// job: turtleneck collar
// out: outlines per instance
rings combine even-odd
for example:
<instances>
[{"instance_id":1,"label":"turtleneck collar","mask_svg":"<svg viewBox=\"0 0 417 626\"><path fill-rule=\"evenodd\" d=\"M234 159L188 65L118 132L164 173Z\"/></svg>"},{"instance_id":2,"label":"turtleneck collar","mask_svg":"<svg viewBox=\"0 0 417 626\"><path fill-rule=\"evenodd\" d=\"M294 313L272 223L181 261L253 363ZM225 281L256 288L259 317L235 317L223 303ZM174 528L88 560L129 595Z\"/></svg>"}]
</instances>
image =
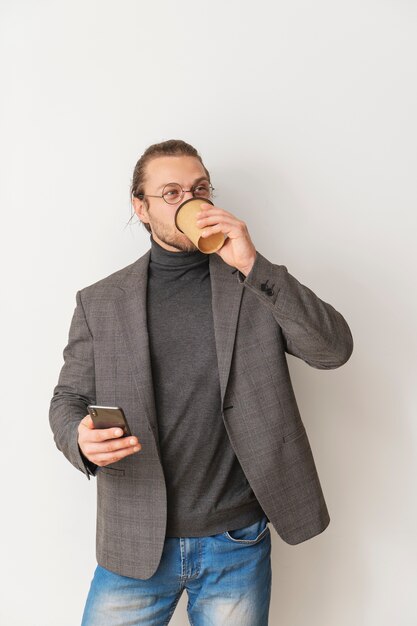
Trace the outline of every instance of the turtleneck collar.
<instances>
[{"instance_id":1,"label":"turtleneck collar","mask_svg":"<svg viewBox=\"0 0 417 626\"><path fill-rule=\"evenodd\" d=\"M198 264L208 263L208 256L198 250L191 252L173 252L165 249L156 242L151 235L150 237L151 243L151 258L150 256L151 263L176 268L200 265Z\"/></svg>"}]
</instances>

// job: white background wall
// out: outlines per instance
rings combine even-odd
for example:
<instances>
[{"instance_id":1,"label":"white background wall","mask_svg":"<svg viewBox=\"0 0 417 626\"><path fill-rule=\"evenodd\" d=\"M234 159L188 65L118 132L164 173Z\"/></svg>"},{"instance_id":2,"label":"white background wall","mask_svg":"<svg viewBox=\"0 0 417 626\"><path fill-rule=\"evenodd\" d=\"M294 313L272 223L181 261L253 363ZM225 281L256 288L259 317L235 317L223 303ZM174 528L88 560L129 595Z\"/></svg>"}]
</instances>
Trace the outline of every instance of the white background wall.
<instances>
[{"instance_id":1,"label":"white background wall","mask_svg":"<svg viewBox=\"0 0 417 626\"><path fill-rule=\"evenodd\" d=\"M317 371L291 358L294 383L333 522L323 535L293 548L273 534L273 587L270 624L283 626L414 626L417 616L414 599L417 560L416 441L416 137L416 3L405 0L333 0L170 2L83 0L0 1L1 129L0 149L2 390L1 583L0 622L6 626L73 626L78 624L95 564L95 484L74 469L54 447L47 419L50 397L57 380L77 290L132 262L148 248L148 234L137 224L125 227L130 216L129 187L134 164L148 144L170 138L183 138L200 149L217 189L217 204L245 219L257 248L273 262L286 264L290 272L341 311L350 323L355 341L355 352L346 367L330 372ZM184 595L171 623L178 626L186 624Z\"/></svg>"}]
</instances>

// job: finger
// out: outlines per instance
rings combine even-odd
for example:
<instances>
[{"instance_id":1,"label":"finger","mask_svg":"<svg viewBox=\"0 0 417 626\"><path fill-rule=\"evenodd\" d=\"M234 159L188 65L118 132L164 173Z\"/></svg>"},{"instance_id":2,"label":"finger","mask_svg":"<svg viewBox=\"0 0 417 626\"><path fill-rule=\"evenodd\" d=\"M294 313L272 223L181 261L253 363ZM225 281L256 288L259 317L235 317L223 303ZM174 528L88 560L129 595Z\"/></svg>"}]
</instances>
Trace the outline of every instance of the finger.
<instances>
[{"instance_id":1,"label":"finger","mask_svg":"<svg viewBox=\"0 0 417 626\"><path fill-rule=\"evenodd\" d=\"M94 442L99 442L116 439L122 437L124 433L121 428L109 428L105 429L99 428L92 430L85 428L80 432L80 437L83 441Z\"/></svg>"},{"instance_id":2,"label":"finger","mask_svg":"<svg viewBox=\"0 0 417 626\"><path fill-rule=\"evenodd\" d=\"M91 431L92 439L94 441L98 441L98 442L117 439L123 437L123 432L121 428L110 428L104 429L95 429L95 431Z\"/></svg>"},{"instance_id":3,"label":"finger","mask_svg":"<svg viewBox=\"0 0 417 626\"><path fill-rule=\"evenodd\" d=\"M205 217L209 216L216 215L220 217L230 217L236 219L236 218L232 213L225 211L225 210L218 207L210 207L209 205L209 208L200 210L200 212L196 214L197 220L201 217Z\"/></svg>"},{"instance_id":4,"label":"finger","mask_svg":"<svg viewBox=\"0 0 417 626\"><path fill-rule=\"evenodd\" d=\"M229 235L229 232L225 230L219 225L217 225L210 227L206 228L202 231L201 236L204 238L209 237L212 235L220 232L225 235Z\"/></svg>"},{"instance_id":5,"label":"finger","mask_svg":"<svg viewBox=\"0 0 417 626\"><path fill-rule=\"evenodd\" d=\"M124 437L113 440L109 440L102 442L84 442L84 448L85 452L90 455L101 454L108 452L113 452L117 450L121 450L126 448L139 446L139 450L142 446L136 437Z\"/></svg>"},{"instance_id":6,"label":"finger","mask_svg":"<svg viewBox=\"0 0 417 626\"><path fill-rule=\"evenodd\" d=\"M107 465L111 463L115 463L120 460L130 455L132 455L140 451L140 446L134 446L115 451L93 455L89 457L92 462L99 466L103 466Z\"/></svg>"},{"instance_id":7,"label":"finger","mask_svg":"<svg viewBox=\"0 0 417 626\"><path fill-rule=\"evenodd\" d=\"M197 228L203 228L208 225L213 225L219 223L227 224L238 228L243 227L244 223L232 215L227 213L221 213L211 214L211 213L202 216L196 220Z\"/></svg>"},{"instance_id":8,"label":"finger","mask_svg":"<svg viewBox=\"0 0 417 626\"><path fill-rule=\"evenodd\" d=\"M215 205L208 203L205 202L200 204L200 209L205 210L209 209L216 208Z\"/></svg>"},{"instance_id":9,"label":"finger","mask_svg":"<svg viewBox=\"0 0 417 626\"><path fill-rule=\"evenodd\" d=\"M237 217L230 213L221 209L202 211L196 215L196 219L197 223L202 220L211 219L221 221L219 220L224 220L237 222L241 221Z\"/></svg>"},{"instance_id":10,"label":"finger","mask_svg":"<svg viewBox=\"0 0 417 626\"><path fill-rule=\"evenodd\" d=\"M212 226L207 226L202 230L201 234L203 238L220 232L232 239L236 239L238 237L242 235L242 231L237 225L231 224L221 222Z\"/></svg>"}]
</instances>

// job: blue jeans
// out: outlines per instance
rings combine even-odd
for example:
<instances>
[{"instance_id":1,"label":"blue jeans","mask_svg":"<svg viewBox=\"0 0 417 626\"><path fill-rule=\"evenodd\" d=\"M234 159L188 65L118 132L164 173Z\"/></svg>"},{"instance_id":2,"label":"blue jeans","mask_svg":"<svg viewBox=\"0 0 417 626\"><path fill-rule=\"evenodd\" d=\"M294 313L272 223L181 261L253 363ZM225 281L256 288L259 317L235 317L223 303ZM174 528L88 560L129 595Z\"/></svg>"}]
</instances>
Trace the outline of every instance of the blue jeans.
<instances>
[{"instance_id":1,"label":"blue jeans","mask_svg":"<svg viewBox=\"0 0 417 626\"><path fill-rule=\"evenodd\" d=\"M191 626L267 626L271 586L271 541L266 515L261 520L247 527L206 537L190 538L167 537L165 541L160 564L152 577L146 580L124 577L97 566L85 607L82 626L164 626L168 624L182 593L186 588L188 596L187 612Z\"/></svg>"}]
</instances>

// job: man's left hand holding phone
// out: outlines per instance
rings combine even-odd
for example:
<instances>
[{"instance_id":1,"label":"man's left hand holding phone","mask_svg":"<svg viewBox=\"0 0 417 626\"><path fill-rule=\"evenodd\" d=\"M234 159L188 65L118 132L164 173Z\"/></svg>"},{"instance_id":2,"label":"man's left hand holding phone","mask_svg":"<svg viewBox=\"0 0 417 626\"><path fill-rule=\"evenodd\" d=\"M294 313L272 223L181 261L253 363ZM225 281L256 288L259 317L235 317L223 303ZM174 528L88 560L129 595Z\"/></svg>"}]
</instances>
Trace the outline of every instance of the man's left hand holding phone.
<instances>
[{"instance_id":1,"label":"man's left hand holding phone","mask_svg":"<svg viewBox=\"0 0 417 626\"><path fill-rule=\"evenodd\" d=\"M118 407L103 407L92 405L88 407L89 413L81 421L78 427L78 444L84 456L91 462L100 467L114 463L130 455L137 453L141 449L141 445L137 437L130 434L130 430L128 426L122 410ZM108 428L103 426L108 424Z\"/></svg>"}]
</instances>

